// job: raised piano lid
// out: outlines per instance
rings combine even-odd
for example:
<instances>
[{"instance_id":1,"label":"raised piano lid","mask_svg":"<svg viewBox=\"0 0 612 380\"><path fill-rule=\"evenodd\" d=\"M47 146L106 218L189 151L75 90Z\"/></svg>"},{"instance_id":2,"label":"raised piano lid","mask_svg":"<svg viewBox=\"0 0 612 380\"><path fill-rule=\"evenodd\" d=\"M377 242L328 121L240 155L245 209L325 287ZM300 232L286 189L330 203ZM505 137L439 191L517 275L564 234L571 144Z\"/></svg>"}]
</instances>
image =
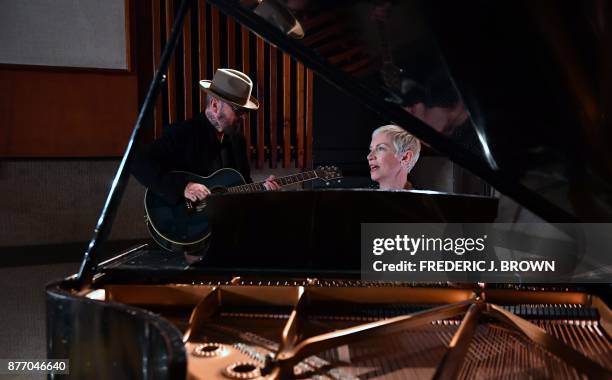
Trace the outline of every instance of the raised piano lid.
<instances>
[{"instance_id":1,"label":"raised piano lid","mask_svg":"<svg viewBox=\"0 0 612 380\"><path fill-rule=\"evenodd\" d=\"M610 32L602 26L610 16L610 7L602 2L545 6L551 2L513 1L479 1L460 2L408 0L404 1L375 1L273 0L285 4L301 23L305 36L294 40L287 31L292 25L277 14L263 12L250 1L208 0L224 12L294 57L334 85L354 97L386 119L404 127L435 149L488 182L499 191L546 220L557 222L588 221L607 221L612 219L612 156L607 148L612 141L609 92L612 88L611 57L604 41L610 41ZM270 20L263 23L260 14Z\"/></svg>"}]
</instances>

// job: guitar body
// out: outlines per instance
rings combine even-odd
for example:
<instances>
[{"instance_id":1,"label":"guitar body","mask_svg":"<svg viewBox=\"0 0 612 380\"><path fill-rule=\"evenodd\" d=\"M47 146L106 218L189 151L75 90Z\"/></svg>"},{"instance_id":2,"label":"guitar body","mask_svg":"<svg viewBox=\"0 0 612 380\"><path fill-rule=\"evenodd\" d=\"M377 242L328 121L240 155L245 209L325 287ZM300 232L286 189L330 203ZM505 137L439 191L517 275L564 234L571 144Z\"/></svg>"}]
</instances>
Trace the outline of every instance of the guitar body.
<instances>
[{"instance_id":1,"label":"guitar body","mask_svg":"<svg viewBox=\"0 0 612 380\"><path fill-rule=\"evenodd\" d=\"M210 231L205 202L196 204L183 198L177 203L171 203L147 189L145 196L145 206L147 227L151 235L158 244L165 249L173 252L190 253L202 250L206 247ZM225 168L219 170L207 177L204 177L187 172L172 172L167 174L181 180L202 184L209 188L212 193L219 193L226 192L228 187L243 185L245 181L241 174L233 169Z\"/></svg>"}]
</instances>

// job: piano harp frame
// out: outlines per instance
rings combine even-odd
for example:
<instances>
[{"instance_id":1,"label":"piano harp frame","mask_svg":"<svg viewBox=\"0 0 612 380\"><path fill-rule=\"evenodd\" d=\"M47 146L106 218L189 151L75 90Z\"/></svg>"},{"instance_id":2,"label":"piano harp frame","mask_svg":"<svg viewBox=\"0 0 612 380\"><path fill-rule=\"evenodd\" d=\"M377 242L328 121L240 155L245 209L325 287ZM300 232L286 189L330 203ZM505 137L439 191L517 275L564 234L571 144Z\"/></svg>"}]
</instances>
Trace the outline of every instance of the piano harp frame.
<instances>
[{"instance_id":1,"label":"piano harp frame","mask_svg":"<svg viewBox=\"0 0 612 380\"><path fill-rule=\"evenodd\" d=\"M386 336L392 333L463 315L460 324L435 372L434 379L458 378L480 319L488 317L527 337L531 341L556 356L581 373L591 378L612 378L612 372L533 323L506 310L497 304L575 304L596 308L600 316L600 326L608 336L612 336L612 311L597 297L579 292L562 292L544 291L538 292L469 288L350 287L322 287L306 285L285 286L279 285L239 285L240 279L224 285L108 285L101 294L99 289L81 294L91 298L95 293L100 301L115 301L135 306L163 305L193 308L183 339L184 344L193 344L204 334L202 326L225 306L287 306L291 308L291 312L283 328L279 346L273 357L261 369L262 374L271 379L283 379L294 377L294 367L303 359L329 349L370 338ZM398 304L433 305L431 309L367 323L302 339L302 327L310 308L322 302L345 303L360 306L379 304ZM214 368L207 376L219 376L218 368ZM315 286L318 280L308 280Z\"/></svg>"}]
</instances>

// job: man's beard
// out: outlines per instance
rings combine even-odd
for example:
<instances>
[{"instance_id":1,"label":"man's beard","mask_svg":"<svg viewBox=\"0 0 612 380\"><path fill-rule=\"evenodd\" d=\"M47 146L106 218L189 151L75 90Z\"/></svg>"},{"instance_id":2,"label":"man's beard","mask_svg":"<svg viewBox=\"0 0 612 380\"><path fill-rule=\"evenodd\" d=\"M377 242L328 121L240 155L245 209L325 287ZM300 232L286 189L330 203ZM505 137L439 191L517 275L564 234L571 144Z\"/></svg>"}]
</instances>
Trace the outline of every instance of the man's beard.
<instances>
[{"instance_id":1,"label":"man's beard","mask_svg":"<svg viewBox=\"0 0 612 380\"><path fill-rule=\"evenodd\" d=\"M219 117L214 117L207 109L206 114L208 119L210 123L214 126L217 131L222 132L229 135L237 133L240 129L240 118L236 119L235 124L230 124L228 119L226 118L224 114L220 114Z\"/></svg>"},{"instance_id":2,"label":"man's beard","mask_svg":"<svg viewBox=\"0 0 612 380\"><path fill-rule=\"evenodd\" d=\"M222 114L221 114L219 119L216 121L223 127L222 129L225 134L231 135L237 133L240 129L240 119L236 119L234 123L230 124L226 117Z\"/></svg>"}]
</instances>

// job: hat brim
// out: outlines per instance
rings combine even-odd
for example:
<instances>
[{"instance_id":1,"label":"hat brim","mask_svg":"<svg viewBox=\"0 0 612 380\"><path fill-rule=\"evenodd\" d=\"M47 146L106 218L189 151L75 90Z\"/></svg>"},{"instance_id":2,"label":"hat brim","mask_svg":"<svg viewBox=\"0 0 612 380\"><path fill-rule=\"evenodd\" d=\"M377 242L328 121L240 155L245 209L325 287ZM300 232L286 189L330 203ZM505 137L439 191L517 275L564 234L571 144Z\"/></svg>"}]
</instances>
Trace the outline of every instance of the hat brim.
<instances>
[{"instance_id":1,"label":"hat brim","mask_svg":"<svg viewBox=\"0 0 612 380\"><path fill-rule=\"evenodd\" d=\"M211 88L212 80L200 80L199 83L201 89L205 91L212 96L221 100L247 110L252 111L259 109L259 104L256 98L252 96L247 100L246 104L241 104L227 98L212 89Z\"/></svg>"}]
</instances>

